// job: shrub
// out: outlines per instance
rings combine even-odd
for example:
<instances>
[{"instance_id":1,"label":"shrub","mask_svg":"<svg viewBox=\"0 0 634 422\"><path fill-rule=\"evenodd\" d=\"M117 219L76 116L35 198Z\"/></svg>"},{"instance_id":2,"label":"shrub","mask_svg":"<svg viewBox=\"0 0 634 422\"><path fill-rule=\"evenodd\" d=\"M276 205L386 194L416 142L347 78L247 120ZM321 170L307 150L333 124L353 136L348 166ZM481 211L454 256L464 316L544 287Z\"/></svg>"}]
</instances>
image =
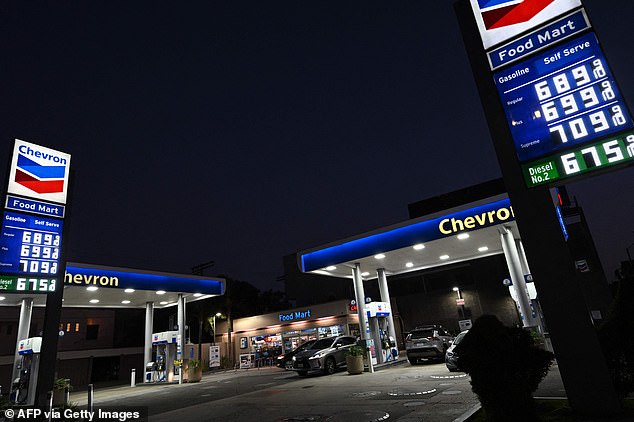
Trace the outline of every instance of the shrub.
<instances>
[{"instance_id":1,"label":"shrub","mask_svg":"<svg viewBox=\"0 0 634 422\"><path fill-rule=\"evenodd\" d=\"M364 348L358 345L354 345L347 349L347 351L346 355L351 356L364 356L365 352Z\"/></svg>"},{"instance_id":2,"label":"shrub","mask_svg":"<svg viewBox=\"0 0 634 422\"><path fill-rule=\"evenodd\" d=\"M462 370L470 375L472 390L478 397L489 421L535 421L537 418L532 394L547 374L554 358L553 354L535 346L535 341L529 332L519 328L506 327L493 315L482 315L474 324L468 333L456 348L456 352L460 357L459 365Z\"/></svg>"}]
</instances>

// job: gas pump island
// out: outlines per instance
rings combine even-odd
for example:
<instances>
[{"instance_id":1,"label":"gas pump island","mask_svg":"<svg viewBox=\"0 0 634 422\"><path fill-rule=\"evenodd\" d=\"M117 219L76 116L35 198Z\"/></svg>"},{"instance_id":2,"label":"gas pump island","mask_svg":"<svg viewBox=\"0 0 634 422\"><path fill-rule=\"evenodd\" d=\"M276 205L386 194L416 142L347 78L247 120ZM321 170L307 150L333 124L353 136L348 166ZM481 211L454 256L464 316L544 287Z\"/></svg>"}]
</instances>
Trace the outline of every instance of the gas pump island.
<instances>
[{"instance_id":1,"label":"gas pump island","mask_svg":"<svg viewBox=\"0 0 634 422\"><path fill-rule=\"evenodd\" d=\"M38 376L42 338L40 337L32 337L34 338L23 339L19 341L18 352L20 359L18 366L19 372L19 376L13 380L11 389L10 402L21 405L33 405L35 400L36 381Z\"/></svg>"},{"instance_id":2,"label":"gas pump island","mask_svg":"<svg viewBox=\"0 0 634 422\"><path fill-rule=\"evenodd\" d=\"M391 312L390 304L386 302L370 302L365 305L370 332L370 338L368 344L373 364L393 361L398 359L398 351L395 338L390 333L389 327Z\"/></svg>"},{"instance_id":3,"label":"gas pump island","mask_svg":"<svg viewBox=\"0 0 634 422\"><path fill-rule=\"evenodd\" d=\"M182 373L182 353L179 348L180 343L179 339L180 335L178 331L166 331L152 334L152 356L155 356L154 361L146 362L145 383L151 383L181 381Z\"/></svg>"}]
</instances>

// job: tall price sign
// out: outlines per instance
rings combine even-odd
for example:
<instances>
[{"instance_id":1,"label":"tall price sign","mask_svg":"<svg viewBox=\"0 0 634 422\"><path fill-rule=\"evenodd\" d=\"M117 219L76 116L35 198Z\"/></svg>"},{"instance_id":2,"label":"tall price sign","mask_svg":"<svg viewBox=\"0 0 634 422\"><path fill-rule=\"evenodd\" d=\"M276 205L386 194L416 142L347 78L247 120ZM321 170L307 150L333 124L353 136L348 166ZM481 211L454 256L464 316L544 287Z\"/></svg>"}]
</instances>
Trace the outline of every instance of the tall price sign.
<instances>
[{"instance_id":1,"label":"tall price sign","mask_svg":"<svg viewBox=\"0 0 634 422\"><path fill-rule=\"evenodd\" d=\"M63 270L61 263L61 251L70 162L71 155L20 140L15 140L5 201L0 234L0 291L7 292L49 293L56 291L60 284L60 274Z\"/></svg>"}]
</instances>

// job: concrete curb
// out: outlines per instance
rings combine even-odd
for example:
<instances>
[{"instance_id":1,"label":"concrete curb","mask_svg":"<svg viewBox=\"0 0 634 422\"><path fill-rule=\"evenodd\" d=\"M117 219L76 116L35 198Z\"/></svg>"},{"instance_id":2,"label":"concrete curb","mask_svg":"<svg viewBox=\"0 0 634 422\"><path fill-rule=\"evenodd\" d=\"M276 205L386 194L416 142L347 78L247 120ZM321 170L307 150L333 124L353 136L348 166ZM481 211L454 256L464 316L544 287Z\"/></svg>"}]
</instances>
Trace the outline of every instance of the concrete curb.
<instances>
[{"instance_id":1,"label":"concrete curb","mask_svg":"<svg viewBox=\"0 0 634 422\"><path fill-rule=\"evenodd\" d=\"M453 422L464 422L466 421L481 408L481 404L476 404L465 412L465 413L460 416L452 421Z\"/></svg>"}]
</instances>

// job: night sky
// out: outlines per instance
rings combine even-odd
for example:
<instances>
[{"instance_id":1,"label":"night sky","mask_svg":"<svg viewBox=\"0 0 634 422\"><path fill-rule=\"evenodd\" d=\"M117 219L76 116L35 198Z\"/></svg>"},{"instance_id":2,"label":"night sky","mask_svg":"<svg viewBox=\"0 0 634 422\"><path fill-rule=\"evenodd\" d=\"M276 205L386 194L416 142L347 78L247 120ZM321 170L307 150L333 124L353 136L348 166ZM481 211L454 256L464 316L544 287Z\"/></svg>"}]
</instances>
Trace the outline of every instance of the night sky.
<instances>
[{"instance_id":1,"label":"night sky","mask_svg":"<svg viewBox=\"0 0 634 422\"><path fill-rule=\"evenodd\" d=\"M283 289L276 277L283 274L282 256L407 219L407 204L501 176L463 45L451 1L372 2L274 1L176 2L146 1L122 2L90 1L38 3L37 7L19 2L3 2L0 6L1 51L0 140L0 179L6 176L10 141L18 138L70 153L76 176L68 248L69 261L186 273L195 265L213 259L217 264L206 275L225 274L265 289ZM607 273L612 273L634 239L633 168L568 185L585 210ZM632 58L634 5L631 0L584 1L621 89L631 106L634 99L634 62Z\"/></svg>"}]
</instances>

